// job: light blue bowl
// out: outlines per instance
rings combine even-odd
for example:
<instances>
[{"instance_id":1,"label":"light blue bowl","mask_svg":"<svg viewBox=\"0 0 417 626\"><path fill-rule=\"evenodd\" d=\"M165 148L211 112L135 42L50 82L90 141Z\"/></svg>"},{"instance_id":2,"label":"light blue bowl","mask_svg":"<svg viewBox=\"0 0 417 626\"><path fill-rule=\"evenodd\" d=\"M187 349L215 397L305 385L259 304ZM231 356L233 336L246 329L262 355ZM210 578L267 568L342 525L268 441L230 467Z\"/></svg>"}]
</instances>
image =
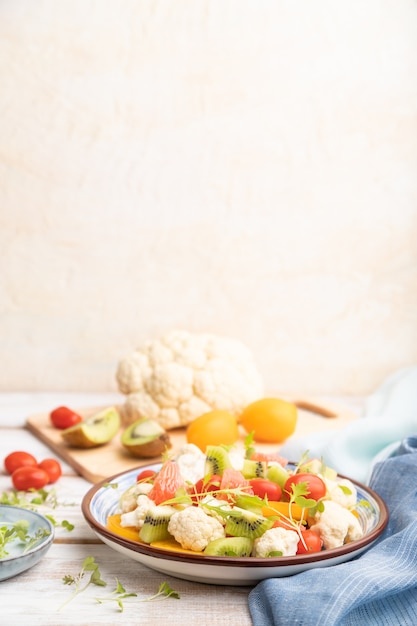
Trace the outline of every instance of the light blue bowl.
<instances>
[{"instance_id":1,"label":"light blue bowl","mask_svg":"<svg viewBox=\"0 0 417 626\"><path fill-rule=\"evenodd\" d=\"M29 524L27 533L32 537L39 531L45 532L45 536L40 539L33 547L25 551L25 544L16 539L10 542L5 546L8 553L5 557L0 558L0 581L11 578L30 568L39 562L49 549L53 542L54 536L54 529L53 525L47 518L36 512L18 507L6 505L0 505L0 527L12 525L21 520L26 520Z\"/></svg>"}]
</instances>

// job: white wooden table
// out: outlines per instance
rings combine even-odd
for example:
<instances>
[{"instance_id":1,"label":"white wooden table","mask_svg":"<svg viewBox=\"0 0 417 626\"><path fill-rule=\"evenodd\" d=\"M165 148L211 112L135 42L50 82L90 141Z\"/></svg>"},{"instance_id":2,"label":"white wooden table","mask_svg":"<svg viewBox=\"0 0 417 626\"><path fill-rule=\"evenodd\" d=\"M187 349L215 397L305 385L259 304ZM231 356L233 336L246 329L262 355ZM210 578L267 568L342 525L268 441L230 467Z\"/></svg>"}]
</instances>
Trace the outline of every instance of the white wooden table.
<instances>
[{"instance_id":1,"label":"white wooden table","mask_svg":"<svg viewBox=\"0 0 417 626\"><path fill-rule=\"evenodd\" d=\"M81 500L92 484L76 474L69 466L62 462L63 475L55 485L58 505L51 513L57 521L67 520L76 526L71 533L57 525L55 540L47 555L36 566L14 578L0 582L1 609L0 624L55 626L67 625L76 626L113 625L121 622L127 626L167 623L171 626L182 626L187 623L206 625L248 626L252 624L247 601L250 588L206 585L165 576L119 554L100 542L85 521L80 508ZM39 459L56 456L51 450L24 428L27 416L65 405L73 408L118 403L122 398L116 394L41 393L0 393L0 494L12 488L11 479L4 471L3 460L10 452L17 450L28 451ZM83 560L93 555L109 587L102 588L92 585L68 604L62 611L58 609L72 594L72 587L63 584L62 577L67 574L79 573ZM112 589L116 576L128 591L138 593L137 598L125 601L123 614L119 613L116 603L99 605L94 598ZM155 593L164 580L180 594L180 600L168 598L155 602L140 602ZM359 399L331 398L333 402L360 413L361 404Z\"/></svg>"}]
</instances>

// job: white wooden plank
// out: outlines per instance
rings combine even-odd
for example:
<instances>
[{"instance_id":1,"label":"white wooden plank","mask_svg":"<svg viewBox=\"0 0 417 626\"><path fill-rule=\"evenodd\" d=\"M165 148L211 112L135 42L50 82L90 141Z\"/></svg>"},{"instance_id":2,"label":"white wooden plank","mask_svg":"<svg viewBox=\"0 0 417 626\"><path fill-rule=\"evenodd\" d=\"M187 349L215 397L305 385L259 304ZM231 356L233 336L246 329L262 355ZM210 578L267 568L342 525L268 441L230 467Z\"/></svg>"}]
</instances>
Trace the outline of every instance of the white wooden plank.
<instances>
[{"instance_id":1,"label":"white wooden plank","mask_svg":"<svg viewBox=\"0 0 417 626\"><path fill-rule=\"evenodd\" d=\"M123 622L126 626L168 623L172 626L182 626L190 620L194 623L235 626L248 626L252 624L248 611L247 598L250 587L230 587L198 584L163 575L123 556L102 545L53 545L47 555L38 565L11 580L2 582L2 597L8 599L2 613L7 623L25 626L29 623L45 626L81 626L112 625ZM76 575L79 571L86 556L93 556L99 565L102 576L109 583L107 588L91 586L60 611L60 607L71 595L73 589L62 582L62 577L67 574ZM94 596L102 596L112 591L116 576L128 591L137 593L138 597L125 602L123 616L119 614L116 604L99 604L94 600ZM166 580L181 596L179 600L169 598L156 602L141 601L156 593L160 584Z\"/></svg>"}]
</instances>

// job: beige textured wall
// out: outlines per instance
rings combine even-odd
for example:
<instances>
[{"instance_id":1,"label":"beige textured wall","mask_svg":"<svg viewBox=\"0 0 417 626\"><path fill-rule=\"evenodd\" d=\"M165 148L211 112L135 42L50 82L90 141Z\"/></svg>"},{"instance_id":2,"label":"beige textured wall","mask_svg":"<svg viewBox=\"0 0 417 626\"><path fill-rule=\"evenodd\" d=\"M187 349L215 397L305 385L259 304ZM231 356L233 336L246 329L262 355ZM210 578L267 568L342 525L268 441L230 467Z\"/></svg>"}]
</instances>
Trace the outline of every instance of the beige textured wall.
<instances>
[{"instance_id":1,"label":"beige textured wall","mask_svg":"<svg viewBox=\"0 0 417 626\"><path fill-rule=\"evenodd\" d=\"M291 393L368 393L396 368L417 363L417 3L413 0L316 1L190 0L2 0L0 7L0 389L5 390L115 390L114 372L119 358L143 340L175 327L239 337L252 349L269 389Z\"/></svg>"}]
</instances>

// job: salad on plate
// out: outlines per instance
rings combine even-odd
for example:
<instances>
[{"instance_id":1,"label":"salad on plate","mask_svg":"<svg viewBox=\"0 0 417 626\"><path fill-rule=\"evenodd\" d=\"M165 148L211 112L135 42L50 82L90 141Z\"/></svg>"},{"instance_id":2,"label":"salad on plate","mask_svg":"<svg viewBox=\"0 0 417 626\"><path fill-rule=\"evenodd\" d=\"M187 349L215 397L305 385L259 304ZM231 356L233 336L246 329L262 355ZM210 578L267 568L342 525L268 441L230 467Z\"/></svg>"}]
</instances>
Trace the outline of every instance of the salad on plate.
<instances>
[{"instance_id":1,"label":"salad on plate","mask_svg":"<svg viewBox=\"0 0 417 626\"><path fill-rule=\"evenodd\" d=\"M360 509L370 504L359 500L355 484L324 465L320 459L310 459L307 452L296 465L275 454L258 453L253 446L252 436L248 435L243 448L220 446L207 446L205 453L193 444L186 444L175 457L165 459L159 469L138 470L137 481L121 494L117 511L107 517L107 528L117 535L157 548L209 556L271 558L310 554L340 547L362 538L364 533L360 520Z\"/></svg>"}]
</instances>

